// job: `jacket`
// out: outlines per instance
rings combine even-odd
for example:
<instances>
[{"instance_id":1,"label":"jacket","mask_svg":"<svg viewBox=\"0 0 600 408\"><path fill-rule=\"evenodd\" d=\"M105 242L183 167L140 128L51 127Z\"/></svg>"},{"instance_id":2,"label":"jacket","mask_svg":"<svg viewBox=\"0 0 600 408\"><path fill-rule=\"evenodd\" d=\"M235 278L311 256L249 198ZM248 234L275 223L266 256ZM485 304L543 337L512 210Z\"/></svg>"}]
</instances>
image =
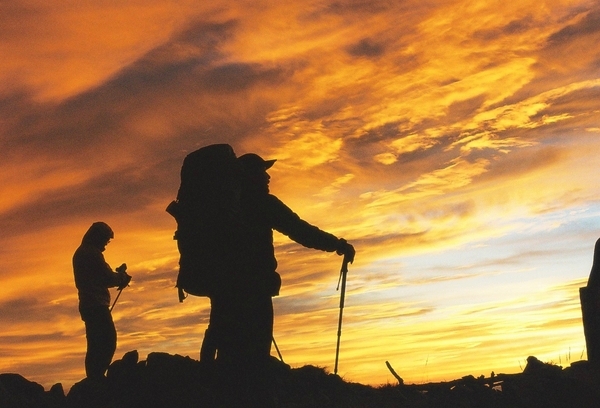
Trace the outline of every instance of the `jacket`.
<instances>
[{"instance_id":1,"label":"jacket","mask_svg":"<svg viewBox=\"0 0 600 408\"><path fill-rule=\"evenodd\" d=\"M341 240L335 236L316 227L303 220L278 198L271 194L242 194L241 203L242 217L244 221L244 227L242 249L244 256L243 263L252 270L257 271L274 272L277 268L277 262L273 242L273 229L287 236L294 241L306 247L331 252L338 250Z\"/></svg>"},{"instance_id":2,"label":"jacket","mask_svg":"<svg viewBox=\"0 0 600 408\"><path fill-rule=\"evenodd\" d=\"M102 249L95 245L84 240L73 255L73 265L75 284L78 290L79 304L80 309L102 306L109 307L111 298L108 288L118 286L121 282L121 278L119 274L113 271L106 262L102 253Z\"/></svg>"}]
</instances>

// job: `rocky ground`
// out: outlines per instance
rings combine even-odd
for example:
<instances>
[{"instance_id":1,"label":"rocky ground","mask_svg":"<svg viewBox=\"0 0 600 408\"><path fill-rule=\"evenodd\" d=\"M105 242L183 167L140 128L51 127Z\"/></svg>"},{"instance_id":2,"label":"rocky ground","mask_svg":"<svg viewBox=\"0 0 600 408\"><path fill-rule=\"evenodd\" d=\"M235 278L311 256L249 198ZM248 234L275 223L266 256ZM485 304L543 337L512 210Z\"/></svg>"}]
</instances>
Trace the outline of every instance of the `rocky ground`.
<instances>
[{"instance_id":1,"label":"rocky ground","mask_svg":"<svg viewBox=\"0 0 600 408\"><path fill-rule=\"evenodd\" d=\"M273 359L273 367L276 373L275 394L267 403L258 402L254 395L247 395L246 402L232 401L236 372L231 372L218 380L196 361L186 357L161 353L150 353L146 360L139 361L137 351L132 351L112 363L104 383L92 383L85 379L74 385L66 396L60 383L47 390L17 374L0 374L0 408L148 408L227 407L330 408L382 408L395 407L418 408L456 407L465 408L540 408L544 407L593 408L600 407L600 372L585 361L577 362L566 368L541 362L534 357L529 357L525 370L518 374L501 374L477 378L470 376L447 382L420 384L403 384L400 378L398 384L375 387L345 382L339 377L313 366L291 369L286 365Z\"/></svg>"}]
</instances>

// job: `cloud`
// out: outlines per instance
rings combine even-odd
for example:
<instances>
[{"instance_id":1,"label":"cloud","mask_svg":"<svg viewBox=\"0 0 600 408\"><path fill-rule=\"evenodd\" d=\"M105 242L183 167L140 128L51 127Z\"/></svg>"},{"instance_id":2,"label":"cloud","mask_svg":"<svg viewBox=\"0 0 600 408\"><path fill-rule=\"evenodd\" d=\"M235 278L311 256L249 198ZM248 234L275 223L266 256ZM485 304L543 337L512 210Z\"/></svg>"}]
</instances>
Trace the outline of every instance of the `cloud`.
<instances>
[{"instance_id":1,"label":"cloud","mask_svg":"<svg viewBox=\"0 0 600 408\"><path fill-rule=\"evenodd\" d=\"M500 178L506 180L515 179L524 174L530 174L542 169L551 167L561 162L564 158L564 152L551 146L535 145L524 149L517 149L504 157L500 160L490 162L489 172L482 176L482 181L487 180L491 180Z\"/></svg>"},{"instance_id":2,"label":"cloud","mask_svg":"<svg viewBox=\"0 0 600 408\"><path fill-rule=\"evenodd\" d=\"M355 57L360 57L362 56L371 58L381 56L385 50L383 45L376 42L368 38L366 38L359 41L358 43L348 47L347 49L349 54Z\"/></svg>"},{"instance_id":3,"label":"cloud","mask_svg":"<svg viewBox=\"0 0 600 408\"><path fill-rule=\"evenodd\" d=\"M305 169L324 164L337 159L337 153L340 149L342 145L342 140L333 140L317 129L316 131L304 133L291 138L278 149L274 152L274 156L278 157L287 165L297 166L301 169Z\"/></svg>"},{"instance_id":4,"label":"cloud","mask_svg":"<svg viewBox=\"0 0 600 408\"><path fill-rule=\"evenodd\" d=\"M32 296L16 298L3 301L0 305L0 312L2 312L0 320L5 328L3 335L8 336L23 335L30 329L32 325L47 325L51 322L71 316L73 311L66 305L62 304L54 304L51 302L53 295L47 294L43 299ZM35 332L31 332L31 338L36 338ZM42 336L57 336L57 333L49 334Z\"/></svg>"},{"instance_id":5,"label":"cloud","mask_svg":"<svg viewBox=\"0 0 600 408\"><path fill-rule=\"evenodd\" d=\"M76 9L53 6L41 1L24 2L13 2L9 5L3 5L3 15L7 31L0 42L0 46L15 57L0 63L0 72L14 80L4 87L10 89L12 84L32 90L37 100L60 100L86 91L104 82L123 67L176 34L188 21L198 15L211 15L214 9L213 5L200 5L187 1L180 2L176 5L158 0L149 0L142 3L109 4L87 1L81 1Z\"/></svg>"},{"instance_id":6,"label":"cloud","mask_svg":"<svg viewBox=\"0 0 600 408\"><path fill-rule=\"evenodd\" d=\"M472 178L480 175L486 172L488 164L488 160L479 160L472 162L462 159L455 159L443 167L422 175L417 180L392 191L383 191L367 193L361 196L362 199L368 201L366 207L382 207L399 203L400 202L434 196L463 187L471 183Z\"/></svg>"},{"instance_id":7,"label":"cloud","mask_svg":"<svg viewBox=\"0 0 600 408\"><path fill-rule=\"evenodd\" d=\"M600 35L600 29L599 25L600 21L600 10L596 9L588 10L581 10L580 14L575 17L579 19L573 23L566 26L550 36L548 39L548 47L566 45L571 46L577 43L578 40L583 39L588 39L597 35Z\"/></svg>"},{"instance_id":8,"label":"cloud","mask_svg":"<svg viewBox=\"0 0 600 408\"><path fill-rule=\"evenodd\" d=\"M326 10L331 13L342 15L353 15L351 16L362 15L363 13L370 14L374 14L389 11L390 5L384 3L365 0L351 0L349 1L335 1L328 4L325 9Z\"/></svg>"},{"instance_id":9,"label":"cloud","mask_svg":"<svg viewBox=\"0 0 600 408\"><path fill-rule=\"evenodd\" d=\"M471 135L461 135L461 139L454 143L460 146L462 154L468 154L474 151L488 149L502 153L507 153L516 148L521 148L533 146L533 142L522 140L512 137L507 137L501 138L489 132L484 132Z\"/></svg>"},{"instance_id":10,"label":"cloud","mask_svg":"<svg viewBox=\"0 0 600 408\"><path fill-rule=\"evenodd\" d=\"M394 152L381 153L375 156L375 160L383 164L389 165L396 162L398 156L403 154L415 152L415 151L429 149L438 143L435 139L431 137L412 134L392 141L388 144Z\"/></svg>"},{"instance_id":11,"label":"cloud","mask_svg":"<svg viewBox=\"0 0 600 408\"><path fill-rule=\"evenodd\" d=\"M474 38L481 40L485 42L494 41L504 36L517 36L531 30L535 30L537 21L530 14L523 17L512 21L502 26L490 28L485 28L475 31L473 35Z\"/></svg>"},{"instance_id":12,"label":"cloud","mask_svg":"<svg viewBox=\"0 0 600 408\"><path fill-rule=\"evenodd\" d=\"M55 225L84 217L97 217L123 211L130 212L141 211L155 200L164 199L166 191L173 195L177 188L179 168L185 152L215 137L223 137L233 142L258 125L243 121L238 124L223 119L224 110L214 115L219 105L226 106L241 93L264 94L264 87L273 86L281 80L281 69L250 64L222 62L218 50L231 35L236 25L233 21L220 24L200 23L146 54L100 86L57 104L33 102L27 94L7 95L0 104L0 110L7 113L6 127L3 131L2 148L7 151L6 164L11 164L17 175L0 170L0 177L6 179L4 201L0 207L6 210L0 217L7 230L22 233L30 229ZM266 108L260 98L255 102L258 109ZM187 98L186 107L180 105ZM190 137L197 139L190 144Z\"/></svg>"},{"instance_id":13,"label":"cloud","mask_svg":"<svg viewBox=\"0 0 600 408\"><path fill-rule=\"evenodd\" d=\"M122 169L112 173L102 173L77 186L72 186L47 192L35 199L24 202L0 215L0 224L5 232L4 239L9 239L15 236L51 227L55 227L68 224L78 220L97 219L111 216L115 214L125 214L141 211L161 198L167 204L169 199L164 194L171 186L173 198L178 184L176 170L178 166L173 165L173 171L166 173L138 168Z\"/></svg>"},{"instance_id":14,"label":"cloud","mask_svg":"<svg viewBox=\"0 0 600 408\"><path fill-rule=\"evenodd\" d=\"M540 52L540 57L536 68L540 73L540 82L544 83L560 81L580 81L584 78L594 77L598 69L600 58L600 50L597 44L600 37L600 32L597 27L600 14L597 6L588 9L574 8L568 18L566 25L561 25L550 35ZM570 58L564 58L566 54Z\"/></svg>"}]
</instances>

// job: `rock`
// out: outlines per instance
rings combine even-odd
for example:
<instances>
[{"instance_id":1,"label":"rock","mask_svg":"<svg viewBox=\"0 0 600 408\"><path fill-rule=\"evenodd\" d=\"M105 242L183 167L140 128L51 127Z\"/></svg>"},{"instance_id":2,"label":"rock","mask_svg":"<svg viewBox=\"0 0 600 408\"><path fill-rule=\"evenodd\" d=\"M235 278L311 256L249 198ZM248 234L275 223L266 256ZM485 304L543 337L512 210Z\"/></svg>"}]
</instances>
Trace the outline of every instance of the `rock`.
<instances>
[{"instance_id":1,"label":"rock","mask_svg":"<svg viewBox=\"0 0 600 408\"><path fill-rule=\"evenodd\" d=\"M43 386L37 383L28 380L19 374L9 373L4 374L0 374L0 407L5 408L44 408L54 406L48 401L46 401L46 394Z\"/></svg>"},{"instance_id":2,"label":"rock","mask_svg":"<svg viewBox=\"0 0 600 408\"><path fill-rule=\"evenodd\" d=\"M552 376L560 375L562 371L562 367L555 365L541 362L540 360L533 356L529 356L527 359L527 364L523 372L524 374Z\"/></svg>"},{"instance_id":3,"label":"rock","mask_svg":"<svg viewBox=\"0 0 600 408\"><path fill-rule=\"evenodd\" d=\"M66 398L66 406L69 408L100 408L106 406L110 400L111 394L107 379L97 380L86 378L72 386Z\"/></svg>"},{"instance_id":4,"label":"rock","mask_svg":"<svg viewBox=\"0 0 600 408\"><path fill-rule=\"evenodd\" d=\"M49 391L46 392L46 398L49 404L54 407L61 407L65 406L66 402L66 396L64 392L64 389L61 383L56 383L51 387Z\"/></svg>"}]
</instances>

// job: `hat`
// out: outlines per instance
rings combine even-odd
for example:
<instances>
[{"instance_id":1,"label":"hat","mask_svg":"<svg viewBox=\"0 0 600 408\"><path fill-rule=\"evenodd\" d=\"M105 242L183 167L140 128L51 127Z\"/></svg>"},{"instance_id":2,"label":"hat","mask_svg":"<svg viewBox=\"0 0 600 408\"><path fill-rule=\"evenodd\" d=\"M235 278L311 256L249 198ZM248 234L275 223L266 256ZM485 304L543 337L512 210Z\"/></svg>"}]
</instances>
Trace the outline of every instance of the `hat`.
<instances>
[{"instance_id":1,"label":"hat","mask_svg":"<svg viewBox=\"0 0 600 408\"><path fill-rule=\"evenodd\" d=\"M257 154L252 153L248 153L238 157L239 164L240 162L245 171L258 170L266 170L270 168L275 163L276 159L269 160L265 160Z\"/></svg>"},{"instance_id":2,"label":"hat","mask_svg":"<svg viewBox=\"0 0 600 408\"><path fill-rule=\"evenodd\" d=\"M101 247L103 248L109 240L114 238L114 232L107 223L101 222L94 222L89 228L83 237L82 242L85 243Z\"/></svg>"}]
</instances>

